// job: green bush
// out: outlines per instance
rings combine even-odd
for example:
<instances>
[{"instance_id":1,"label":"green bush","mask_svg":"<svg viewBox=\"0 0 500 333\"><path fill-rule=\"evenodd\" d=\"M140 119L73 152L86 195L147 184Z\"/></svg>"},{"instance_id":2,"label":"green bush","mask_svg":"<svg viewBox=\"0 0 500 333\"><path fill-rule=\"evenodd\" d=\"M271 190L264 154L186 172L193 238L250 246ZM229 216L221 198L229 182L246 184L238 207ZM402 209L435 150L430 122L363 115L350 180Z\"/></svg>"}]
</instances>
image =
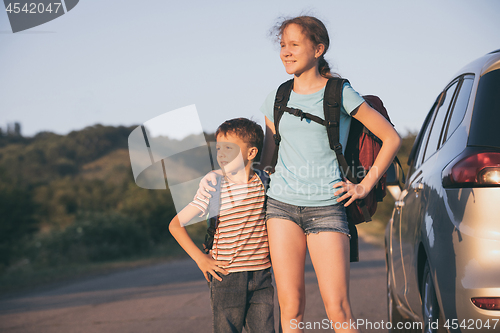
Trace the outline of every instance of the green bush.
<instances>
[{"instance_id":1,"label":"green bush","mask_svg":"<svg viewBox=\"0 0 500 333\"><path fill-rule=\"evenodd\" d=\"M31 195L28 191L5 186L0 186L0 271L11 264L15 257L19 255L21 245L24 240L32 235L37 229L37 222L34 217L36 206L32 199Z\"/></svg>"},{"instance_id":2,"label":"green bush","mask_svg":"<svg viewBox=\"0 0 500 333\"><path fill-rule=\"evenodd\" d=\"M95 214L79 215L74 223L62 230L53 230L46 234L37 235L30 244L26 253L32 263L36 266L54 266L77 263L98 262L142 255L148 252L151 247L151 242L148 234L136 221L123 215L113 214Z\"/></svg>"}]
</instances>

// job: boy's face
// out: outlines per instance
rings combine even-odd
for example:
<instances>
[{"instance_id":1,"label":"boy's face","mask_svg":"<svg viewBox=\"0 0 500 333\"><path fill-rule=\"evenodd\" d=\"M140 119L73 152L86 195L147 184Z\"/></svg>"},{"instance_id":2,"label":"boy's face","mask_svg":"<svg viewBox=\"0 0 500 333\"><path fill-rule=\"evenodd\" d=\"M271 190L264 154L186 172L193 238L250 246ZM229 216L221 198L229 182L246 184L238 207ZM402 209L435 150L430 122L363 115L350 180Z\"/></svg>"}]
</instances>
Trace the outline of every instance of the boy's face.
<instances>
[{"instance_id":1,"label":"boy's face","mask_svg":"<svg viewBox=\"0 0 500 333\"><path fill-rule=\"evenodd\" d=\"M241 170L245 168L249 161L254 159L256 154L256 147L250 147L239 137L231 133L227 133L227 135L218 135L216 139L217 141L216 147L217 153L217 161L220 167L227 173L233 173Z\"/></svg>"}]
</instances>

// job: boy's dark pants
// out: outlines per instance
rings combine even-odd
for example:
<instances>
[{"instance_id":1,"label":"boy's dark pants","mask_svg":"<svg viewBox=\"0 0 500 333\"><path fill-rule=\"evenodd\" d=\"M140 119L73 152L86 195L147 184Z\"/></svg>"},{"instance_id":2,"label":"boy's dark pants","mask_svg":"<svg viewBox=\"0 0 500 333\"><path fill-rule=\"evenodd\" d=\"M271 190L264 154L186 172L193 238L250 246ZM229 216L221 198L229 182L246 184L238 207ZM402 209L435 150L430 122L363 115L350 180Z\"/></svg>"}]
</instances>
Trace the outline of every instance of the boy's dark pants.
<instances>
[{"instance_id":1,"label":"boy's dark pants","mask_svg":"<svg viewBox=\"0 0 500 333\"><path fill-rule=\"evenodd\" d=\"M271 268L261 270L230 273L226 276L222 275L222 282L212 278L210 285L210 293L213 316L213 332L218 333L241 332L244 326L247 333L260 333L275 332L274 327L274 318L273 314L274 306L273 298L274 294L274 289L272 285L271 272Z\"/></svg>"}]
</instances>

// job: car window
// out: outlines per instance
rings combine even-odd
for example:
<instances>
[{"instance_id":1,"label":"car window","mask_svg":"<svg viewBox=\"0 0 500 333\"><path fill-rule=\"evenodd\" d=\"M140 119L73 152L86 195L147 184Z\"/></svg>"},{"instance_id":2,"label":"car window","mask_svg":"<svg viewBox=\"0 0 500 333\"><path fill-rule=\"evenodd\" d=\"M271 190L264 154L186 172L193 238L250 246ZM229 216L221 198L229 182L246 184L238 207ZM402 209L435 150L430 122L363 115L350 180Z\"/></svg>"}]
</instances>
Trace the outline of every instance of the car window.
<instances>
[{"instance_id":1,"label":"car window","mask_svg":"<svg viewBox=\"0 0 500 333\"><path fill-rule=\"evenodd\" d=\"M454 81L448 89L446 89L445 94L441 99L439 106L434 117L430 131L429 137L427 141L425 151L424 150L422 161L425 161L436 152L439 147L439 143L442 136L442 133L444 121L448 113L451 102L455 96L455 90L458 84L458 81Z\"/></svg>"},{"instance_id":2,"label":"car window","mask_svg":"<svg viewBox=\"0 0 500 333\"><path fill-rule=\"evenodd\" d=\"M440 99L440 95L429 112L419 133L417 139L416 137L415 145L412 149L411 155L415 154L415 158L411 164L412 166L408 176L421 166L422 158L430 129L432 121L434 117L434 112L438 104Z\"/></svg>"},{"instance_id":3,"label":"car window","mask_svg":"<svg viewBox=\"0 0 500 333\"><path fill-rule=\"evenodd\" d=\"M416 137L411 150L409 154L407 164L409 167L407 174L406 181L407 185L409 183L410 177L413 173L419 166L418 160L418 156L420 153L423 140L425 136L425 133L429 123L432 118L433 112L439 100L439 96L434 103L430 111L428 112L420 130L419 131Z\"/></svg>"},{"instance_id":4,"label":"car window","mask_svg":"<svg viewBox=\"0 0 500 333\"><path fill-rule=\"evenodd\" d=\"M474 81L474 75L467 75L462 81L460 86L459 91L452 110L448 120L443 142L446 142L463 120L465 114L467 109L472 88Z\"/></svg>"},{"instance_id":5,"label":"car window","mask_svg":"<svg viewBox=\"0 0 500 333\"><path fill-rule=\"evenodd\" d=\"M469 135L468 145L493 147L500 148L500 134L498 136L500 120L500 70L497 69L482 76L479 81L475 99Z\"/></svg>"}]
</instances>

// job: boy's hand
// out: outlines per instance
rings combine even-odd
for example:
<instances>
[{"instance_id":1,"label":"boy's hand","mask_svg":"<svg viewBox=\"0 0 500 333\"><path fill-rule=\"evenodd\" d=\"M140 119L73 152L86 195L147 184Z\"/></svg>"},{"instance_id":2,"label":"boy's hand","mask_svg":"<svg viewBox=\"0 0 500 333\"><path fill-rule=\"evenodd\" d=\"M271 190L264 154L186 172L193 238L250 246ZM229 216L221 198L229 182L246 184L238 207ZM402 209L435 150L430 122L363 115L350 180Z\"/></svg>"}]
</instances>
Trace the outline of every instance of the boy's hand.
<instances>
[{"instance_id":1,"label":"boy's hand","mask_svg":"<svg viewBox=\"0 0 500 333\"><path fill-rule=\"evenodd\" d=\"M196 262L199 268L203 273L207 281L210 282L208 274L210 273L213 277L219 281L222 281L222 279L216 272L221 273L225 275L230 274L226 270L221 267L226 264L222 261L218 261L213 259L210 254L203 254L200 258L196 260Z\"/></svg>"},{"instance_id":2,"label":"boy's hand","mask_svg":"<svg viewBox=\"0 0 500 333\"><path fill-rule=\"evenodd\" d=\"M210 186L209 182L211 182L211 186L215 186L217 182L216 179L216 173L217 172L213 171L205 175L200 182L199 187L195 195L195 199L196 197L205 198L210 198L212 197L209 192L210 191L215 191L215 188Z\"/></svg>"}]
</instances>

